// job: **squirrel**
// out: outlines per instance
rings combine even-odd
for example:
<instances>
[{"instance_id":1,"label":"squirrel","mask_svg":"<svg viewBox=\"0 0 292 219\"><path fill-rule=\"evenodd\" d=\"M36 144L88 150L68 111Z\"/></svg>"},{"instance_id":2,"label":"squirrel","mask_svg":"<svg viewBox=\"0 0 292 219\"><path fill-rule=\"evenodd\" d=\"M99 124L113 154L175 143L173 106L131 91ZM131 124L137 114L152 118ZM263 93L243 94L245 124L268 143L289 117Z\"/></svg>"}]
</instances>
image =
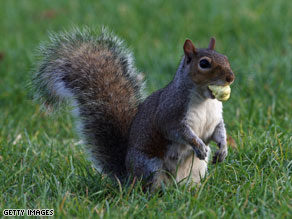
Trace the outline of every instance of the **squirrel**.
<instances>
[{"instance_id":1,"label":"squirrel","mask_svg":"<svg viewBox=\"0 0 292 219\"><path fill-rule=\"evenodd\" d=\"M211 151L208 145L213 140L219 148L213 158L213 163L222 162L227 155L226 129L224 125L222 103L215 98L207 85L230 85L235 79L227 57L215 51L215 39L211 38L208 48L204 49L199 49L195 47L191 40L187 39L182 47L184 52L177 71L172 81L165 87L151 94L148 98L143 98L144 83L141 79L141 75L134 65L132 52L124 46L124 42L104 28L100 33L88 28L81 31L77 29L69 32L50 35L50 42L41 47L41 60L33 77L34 90L37 98L46 106L57 107L64 102L70 103L73 115L77 118L77 126L92 161L97 170L109 176L118 178L121 182L131 176L137 177L141 179L154 190L160 188L162 184L169 185L174 179L178 182L188 179L195 183L200 183L201 178L205 176Z\"/></svg>"}]
</instances>

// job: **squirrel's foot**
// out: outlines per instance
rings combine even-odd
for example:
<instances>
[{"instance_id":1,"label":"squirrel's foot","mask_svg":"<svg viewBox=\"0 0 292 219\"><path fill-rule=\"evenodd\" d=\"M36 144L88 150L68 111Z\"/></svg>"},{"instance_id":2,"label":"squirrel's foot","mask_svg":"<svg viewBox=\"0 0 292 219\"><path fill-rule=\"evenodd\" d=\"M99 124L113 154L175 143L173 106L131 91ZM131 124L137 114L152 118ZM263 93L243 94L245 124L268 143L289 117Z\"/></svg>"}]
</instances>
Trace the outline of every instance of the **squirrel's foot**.
<instances>
[{"instance_id":1,"label":"squirrel's foot","mask_svg":"<svg viewBox=\"0 0 292 219\"><path fill-rule=\"evenodd\" d=\"M213 155L213 159L212 163L215 164L218 162L222 162L226 157L228 153L227 147L225 146L226 147L222 147L217 151L216 152L214 156Z\"/></svg>"}]
</instances>

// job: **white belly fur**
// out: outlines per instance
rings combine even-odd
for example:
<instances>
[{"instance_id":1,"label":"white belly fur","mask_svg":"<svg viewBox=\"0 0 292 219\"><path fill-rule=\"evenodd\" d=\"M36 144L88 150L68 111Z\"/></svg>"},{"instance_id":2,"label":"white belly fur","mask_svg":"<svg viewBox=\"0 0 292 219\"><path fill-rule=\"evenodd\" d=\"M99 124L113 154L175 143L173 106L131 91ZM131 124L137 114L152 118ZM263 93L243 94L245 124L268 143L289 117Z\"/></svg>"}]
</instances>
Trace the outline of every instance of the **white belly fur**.
<instances>
[{"instance_id":1,"label":"white belly fur","mask_svg":"<svg viewBox=\"0 0 292 219\"><path fill-rule=\"evenodd\" d=\"M208 99L204 101L199 103L197 102L199 101L190 101L190 105L189 105L186 117L186 121L187 123L198 137L202 139L205 143L208 143L216 127L222 119L222 103L215 99Z\"/></svg>"},{"instance_id":2,"label":"white belly fur","mask_svg":"<svg viewBox=\"0 0 292 219\"><path fill-rule=\"evenodd\" d=\"M201 178L204 178L207 172L207 166L211 150L208 146L208 155L205 160L201 160L196 157L193 151L193 150L189 152L188 156L181 160L178 166L176 177L176 181L179 182L187 182L190 180L191 182L198 183L200 182Z\"/></svg>"},{"instance_id":3,"label":"white belly fur","mask_svg":"<svg viewBox=\"0 0 292 219\"><path fill-rule=\"evenodd\" d=\"M211 139L213 133L216 127L222 119L222 103L216 100L208 99L203 102L199 103L194 100L190 102L190 106L187 108L189 109L187 113L186 120L187 123L198 137L202 139L207 145ZM177 152L175 153L181 154L179 163L177 167L176 178L177 182L183 181L187 182L187 178L188 179L195 183L199 183L201 179L206 176L207 170L207 166L211 151L210 147L208 145L208 155L205 160L201 160L197 158L193 150L190 146L186 145L172 145L172 148ZM174 152L170 150L170 154Z\"/></svg>"}]
</instances>

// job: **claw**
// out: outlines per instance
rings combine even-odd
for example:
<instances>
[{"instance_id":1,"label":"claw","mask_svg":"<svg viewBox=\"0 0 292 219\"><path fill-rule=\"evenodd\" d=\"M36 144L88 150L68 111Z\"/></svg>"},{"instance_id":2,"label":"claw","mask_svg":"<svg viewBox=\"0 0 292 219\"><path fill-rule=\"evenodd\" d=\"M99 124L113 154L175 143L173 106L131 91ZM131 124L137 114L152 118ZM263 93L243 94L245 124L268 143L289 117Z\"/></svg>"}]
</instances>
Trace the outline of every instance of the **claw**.
<instances>
[{"instance_id":1,"label":"claw","mask_svg":"<svg viewBox=\"0 0 292 219\"><path fill-rule=\"evenodd\" d=\"M205 160L205 159L207 156L207 149L203 148L203 150L200 149L196 147L194 147L194 151L196 152L197 157L201 160Z\"/></svg>"},{"instance_id":2,"label":"claw","mask_svg":"<svg viewBox=\"0 0 292 219\"><path fill-rule=\"evenodd\" d=\"M227 154L227 150L218 150L215 154L213 158L213 159L212 163L215 164L219 162L221 162L226 158Z\"/></svg>"},{"instance_id":3,"label":"claw","mask_svg":"<svg viewBox=\"0 0 292 219\"><path fill-rule=\"evenodd\" d=\"M201 139L194 139L193 143L192 145L191 143L192 147L196 153L197 157L201 160L205 160L206 156L207 158L208 149L207 147Z\"/></svg>"}]
</instances>

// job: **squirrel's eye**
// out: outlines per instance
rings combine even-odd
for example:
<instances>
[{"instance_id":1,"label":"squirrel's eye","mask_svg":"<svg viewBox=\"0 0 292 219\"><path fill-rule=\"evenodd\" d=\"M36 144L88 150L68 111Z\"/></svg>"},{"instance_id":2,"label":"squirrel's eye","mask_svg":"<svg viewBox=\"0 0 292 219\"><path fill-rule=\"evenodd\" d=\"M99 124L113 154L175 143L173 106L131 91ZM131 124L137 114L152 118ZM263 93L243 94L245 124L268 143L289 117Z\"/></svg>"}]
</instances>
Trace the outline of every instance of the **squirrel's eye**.
<instances>
[{"instance_id":1,"label":"squirrel's eye","mask_svg":"<svg viewBox=\"0 0 292 219\"><path fill-rule=\"evenodd\" d=\"M206 59L201 59L203 60L200 60L199 64L202 69L210 68L211 66L210 62Z\"/></svg>"}]
</instances>

